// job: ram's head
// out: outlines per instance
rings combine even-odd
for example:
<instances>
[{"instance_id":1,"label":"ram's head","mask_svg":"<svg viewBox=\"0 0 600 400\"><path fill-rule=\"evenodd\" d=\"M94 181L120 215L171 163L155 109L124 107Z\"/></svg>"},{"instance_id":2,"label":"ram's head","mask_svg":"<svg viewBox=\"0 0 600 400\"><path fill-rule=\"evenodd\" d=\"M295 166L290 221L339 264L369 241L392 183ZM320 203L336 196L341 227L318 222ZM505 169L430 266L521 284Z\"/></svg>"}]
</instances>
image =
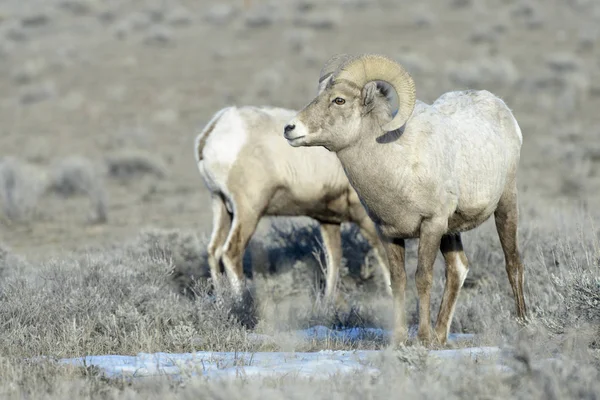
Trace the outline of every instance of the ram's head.
<instances>
[{"instance_id":1,"label":"ram's head","mask_svg":"<svg viewBox=\"0 0 600 400\"><path fill-rule=\"evenodd\" d=\"M413 79L401 65L384 56L367 54L356 57L343 54L334 56L323 67L319 81L319 92L315 99L304 108L284 127L284 136L291 146L323 146L332 151L339 151L359 139L365 130L376 135L401 128L412 114L415 103L415 89ZM392 119L389 102L385 94L387 85L394 89L398 97L398 111Z\"/></svg>"}]
</instances>

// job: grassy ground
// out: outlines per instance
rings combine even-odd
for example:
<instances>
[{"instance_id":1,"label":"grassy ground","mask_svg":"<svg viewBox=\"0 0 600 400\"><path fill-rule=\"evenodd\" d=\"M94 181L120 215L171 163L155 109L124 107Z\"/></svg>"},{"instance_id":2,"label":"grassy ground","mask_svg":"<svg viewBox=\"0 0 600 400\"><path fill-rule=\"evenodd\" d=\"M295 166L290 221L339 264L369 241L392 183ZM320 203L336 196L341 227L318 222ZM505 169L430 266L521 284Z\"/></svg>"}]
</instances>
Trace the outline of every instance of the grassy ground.
<instances>
[{"instance_id":1,"label":"grassy ground","mask_svg":"<svg viewBox=\"0 0 600 400\"><path fill-rule=\"evenodd\" d=\"M468 236L472 276L459 301L452 331L477 334L476 345L498 345L515 353L509 359L514 371L505 375L479 369L473 364L450 368L428 361L423 349L415 346L393 351L385 343L366 340L357 343L302 341L286 332L319 324L330 326L390 327L390 300L377 289L380 277L364 282L348 269L338 304L328 308L319 303L319 261L310 254L320 249L310 229L294 227L274 233L277 237L268 237L263 248L253 248L247 263L250 268L254 259L269 267L267 274L255 273L252 282L254 302L250 308L236 309L230 299L216 303L201 272L207 268L201 240L187 231L147 230L128 243L109 248L83 251L35 265L3 248L0 264L2 271L0 314L3 325L0 347L2 356L0 388L7 395L61 396L75 390L83 397L158 396L197 396L233 398L262 395L277 397L312 396L334 396L358 398L396 393L438 397L447 392L456 396L493 397L571 398L598 395L600 364L600 265L597 238L589 221L572 216L569 227L545 232L529 232L524 251L527 268L526 296L534 318L528 326L520 326L514 319L514 305L502 264L501 251L490 225ZM377 379L363 374L310 384L298 378L220 383L189 380L181 383L165 380L132 383L104 380L93 371L56 366L51 363L25 361L33 356L69 357L100 354L135 354L139 352L187 352L197 350L230 351L309 351L352 348L383 349L382 358L374 361L384 372ZM409 318L416 323L416 296L412 286L409 296ZM271 334L274 340L264 343L250 339L248 332ZM282 234L287 244L269 252L269 243L277 243ZM441 289L443 274L438 269L434 287ZM361 244L347 240L346 255ZM274 265L253 255L268 253ZM540 365L537 360L555 357L557 362ZM435 290L434 307L439 303L441 290Z\"/></svg>"}]
</instances>

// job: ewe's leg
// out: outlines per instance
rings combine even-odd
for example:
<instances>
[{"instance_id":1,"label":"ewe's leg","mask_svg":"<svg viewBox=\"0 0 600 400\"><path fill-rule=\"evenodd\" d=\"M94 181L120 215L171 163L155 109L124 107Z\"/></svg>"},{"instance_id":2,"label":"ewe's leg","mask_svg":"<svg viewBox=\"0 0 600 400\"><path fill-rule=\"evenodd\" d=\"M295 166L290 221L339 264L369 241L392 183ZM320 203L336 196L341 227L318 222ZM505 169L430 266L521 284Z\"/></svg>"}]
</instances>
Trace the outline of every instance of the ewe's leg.
<instances>
[{"instance_id":1,"label":"ewe's leg","mask_svg":"<svg viewBox=\"0 0 600 400\"><path fill-rule=\"evenodd\" d=\"M325 297L326 302L334 301L337 287L342 254L341 241L340 224L321 223L320 227L326 253L326 263L327 267Z\"/></svg>"},{"instance_id":2,"label":"ewe's leg","mask_svg":"<svg viewBox=\"0 0 600 400\"><path fill-rule=\"evenodd\" d=\"M223 199L220 195L215 193L212 197L213 228L210 240L207 248L208 256L208 260L212 281L215 288L218 289L221 273L221 254L223 245L227 237L231 224L231 217L227 210Z\"/></svg>"},{"instance_id":3,"label":"ewe's leg","mask_svg":"<svg viewBox=\"0 0 600 400\"><path fill-rule=\"evenodd\" d=\"M443 345L446 342L459 293L468 272L467 259L464 253L460 234L455 234L451 235L444 235L442 238L440 248L445 260L446 266L445 274L446 278L445 286L443 296L438 315L435 329L438 342Z\"/></svg>"},{"instance_id":4,"label":"ewe's leg","mask_svg":"<svg viewBox=\"0 0 600 400\"><path fill-rule=\"evenodd\" d=\"M394 316L394 328L392 341L393 345L400 345L406 342L408 336L407 324L405 314L405 292L407 279L405 269L405 244L404 239L392 239L381 237L381 241L385 249L389 263L389 268L391 280L391 288L393 296Z\"/></svg>"},{"instance_id":5,"label":"ewe's leg","mask_svg":"<svg viewBox=\"0 0 600 400\"><path fill-rule=\"evenodd\" d=\"M524 284L524 267L522 263L518 245L517 233L518 217L517 190L515 183L506 190L501 199L495 212L495 218L496 226L505 257L506 270L516 303L517 314L520 319L526 319L527 313L523 290Z\"/></svg>"},{"instance_id":6,"label":"ewe's leg","mask_svg":"<svg viewBox=\"0 0 600 400\"><path fill-rule=\"evenodd\" d=\"M377 233L373 222L366 215L363 221L357 222L361 230L361 232L373 249L375 256L383 274L386 290L389 295L392 295L390 269L385 249ZM361 276L367 279L370 275L370 271L361 271ZM366 269L366 263L364 268Z\"/></svg>"},{"instance_id":7,"label":"ewe's leg","mask_svg":"<svg viewBox=\"0 0 600 400\"><path fill-rule=\"evenodd\" d=\"M382 271L387 291L392 296L390 269L385 247L379 237L375 225L358 199L351 196L350 201L352 203L350 206L350 219L359 226L361 232L373 249L376 258ZM365 267L361 271L361 276L364 280L370 277L371 273L365 263Z\"/></svg>"},{"instance_id":8,"label":"ewe's leg","mask_svg":"<svg viewBox=\"0 0 600 400\"><path fill-rule=\"evenodd\" d=\"M243 272L243 255L248 242L255 230L261 215L254 210L252 210L248 206L243 209L235 208L234 216L231 229L223 247L222 258L223 263L235 294L241 299L245 280Z\"/></svg>"},{"instance_id":9,"label":"ewe's leg","mask_svg":"<svg viewBox=\"0 0 600 400\"><path fill-rule=\"evenodd\" d=\"M428 220L422 222L420 232L418 252L418 262L416 274L416 284L419 300L419 321L418 338L422 343L426 344L430 343L430 338L431 334L430 327L430 295L433 277L433 267L437 253L441 243L441 239L447 228L447 220L442 221L436 220Z\"/></svg>"}]
</instances>

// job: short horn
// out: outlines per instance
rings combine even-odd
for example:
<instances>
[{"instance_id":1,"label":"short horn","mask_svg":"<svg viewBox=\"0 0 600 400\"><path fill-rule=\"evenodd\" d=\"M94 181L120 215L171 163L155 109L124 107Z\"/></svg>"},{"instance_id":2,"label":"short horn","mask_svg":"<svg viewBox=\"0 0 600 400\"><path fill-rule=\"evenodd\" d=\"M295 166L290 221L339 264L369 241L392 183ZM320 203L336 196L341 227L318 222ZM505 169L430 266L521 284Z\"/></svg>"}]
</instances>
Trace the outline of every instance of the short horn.
<instances>
[{"instance_id":1,"label":"short horn","mask_svg":"<svg viewBox=\"0 0 600 400\"><path fill-rule=\"evenodd\" d=\"M341 66L333 78L335 80L347 80L352 82L362 88L367 83L373 81L383 81L391 85L397 93L399 109L394 118L388 123L381 127L386 131L393 131L403 126L407 121L411 115L414 109L416 100L415 87L414 81L410 75L401 65L387 57L378 55L365 54L348 60Z\"/></svg>"}]
</instances>

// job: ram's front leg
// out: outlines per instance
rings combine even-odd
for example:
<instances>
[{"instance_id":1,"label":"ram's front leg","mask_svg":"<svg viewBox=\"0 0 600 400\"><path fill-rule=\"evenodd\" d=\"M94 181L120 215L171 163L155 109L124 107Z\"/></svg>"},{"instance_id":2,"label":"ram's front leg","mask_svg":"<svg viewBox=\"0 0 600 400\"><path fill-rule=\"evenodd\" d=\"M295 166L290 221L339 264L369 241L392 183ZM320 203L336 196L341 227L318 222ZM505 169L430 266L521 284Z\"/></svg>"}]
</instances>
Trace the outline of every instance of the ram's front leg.
<instances>
[{"instance_id":1,"label":"ram's front leg","mask_svg":"<svg viewBox=\"0 0 600 400\"><path fill-rule=\"evenodd\" d=\"M430 314L430 300L431 288L433 280L433 268L437 253L440 246L442 236L446 233L447 227L447 220L439 220L432 219L421 222L418 252L418 263L415 277L417 290L419 299L419 322L418 337L419 341L425 345L429 345L431 341Z\"/></svg>"},{"instance_id":2,"label":"ram's front leg","mask_svg":"<svg viewBox=\"0 0 600 400\"><path fill-rule=\"evenodd\" d=\"M394 310L394 328L392 340L392 344L396 346L405 344L408 337L408 332L405 311L405 300L406 280L407 282L405 267L405 243L404 239L394 239L381 236L380 237L386 252L389 263L390 276Z\"/></svg>"}]
</instances>

